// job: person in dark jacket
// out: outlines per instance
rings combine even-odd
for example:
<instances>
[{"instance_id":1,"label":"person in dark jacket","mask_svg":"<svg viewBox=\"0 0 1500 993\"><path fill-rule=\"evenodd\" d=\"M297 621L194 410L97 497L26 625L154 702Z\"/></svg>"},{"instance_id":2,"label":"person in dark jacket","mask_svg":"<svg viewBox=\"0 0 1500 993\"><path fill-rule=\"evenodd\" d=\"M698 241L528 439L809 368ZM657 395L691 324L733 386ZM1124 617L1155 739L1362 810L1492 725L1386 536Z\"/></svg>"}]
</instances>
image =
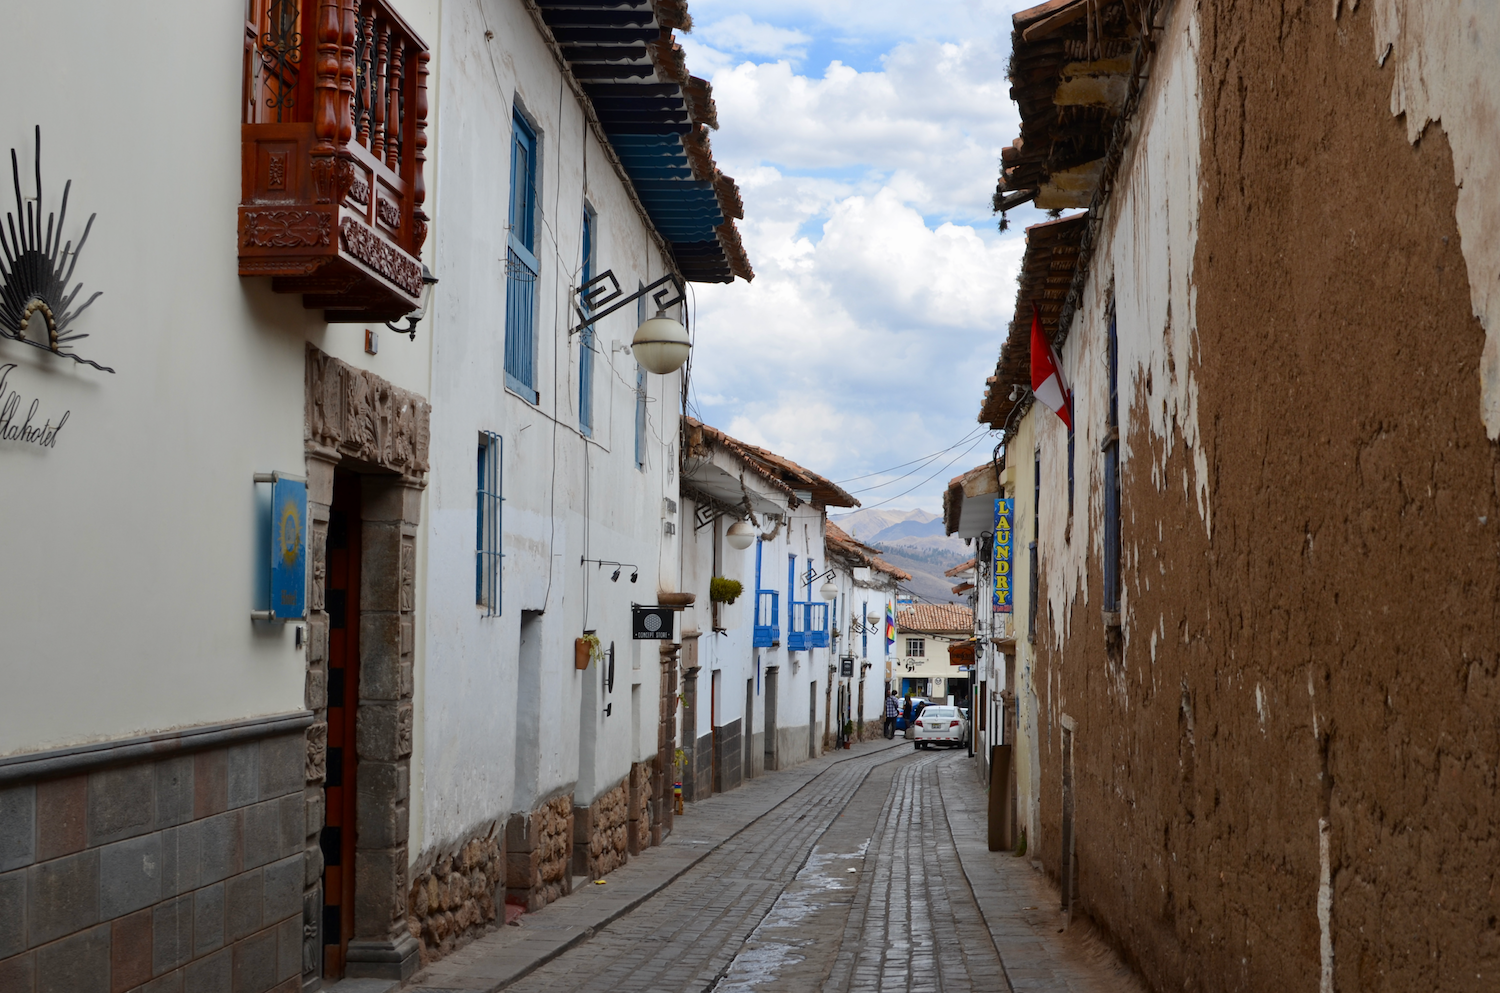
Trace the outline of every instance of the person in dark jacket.
<instances>
[{"instance_id":1,"label":"person in dark jacket","mask_svg":"<svg viewBox=\"0 0 1500 993\"><path fill-rule=\"evenodd\" d=\"M891 740L894 736L895 728L900 712L896 690L889 690L885 702L884 725L884 737Z\"/></svg>"}]
</instances>

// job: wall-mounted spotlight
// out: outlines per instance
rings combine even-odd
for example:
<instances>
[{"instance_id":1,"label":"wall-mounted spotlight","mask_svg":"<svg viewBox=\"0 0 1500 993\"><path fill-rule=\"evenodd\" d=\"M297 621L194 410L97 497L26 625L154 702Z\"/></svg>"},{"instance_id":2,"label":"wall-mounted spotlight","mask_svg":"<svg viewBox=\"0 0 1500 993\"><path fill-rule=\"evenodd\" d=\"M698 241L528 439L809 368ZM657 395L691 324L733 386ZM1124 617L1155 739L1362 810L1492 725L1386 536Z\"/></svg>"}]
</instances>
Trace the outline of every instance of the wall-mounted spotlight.
<instances>
[{"instance_id":1,"label":"wall-mounted spotlight","mask_svg":"<svg viewBox=\"0 0 1500 993\"><path fill-rule=\"evenodd\" d=\"M631 563L625 563L612 560L604 560L581 557L579 565L594 564L601 569L606 566L614 566L613 572L609 578L611 582L618 582L625 568L631 569L630 582L635 583L638 578L638 566Z\"/></svg>"},{"instance_id":2,"label":"wall-mounted spotlight","mask_svg":"<svg viewBox=\"0 0 1500 993\"><path fill-rule=\"evenodd\" d=\"M619 580L621 573L621 568L616 568L610 577L612 582L616 582Z\"/></svg>"},{"instance_id":3,"label":"wall-mounted spotlight","mask_svg":"<svg viewBox=\"0 0 1500 993\"><path fill-rule=\"evenodd\" d=\"M638 570L633 570L628 580L632 583L636 583L638 579Z\"/></svg>"}]
</instances>

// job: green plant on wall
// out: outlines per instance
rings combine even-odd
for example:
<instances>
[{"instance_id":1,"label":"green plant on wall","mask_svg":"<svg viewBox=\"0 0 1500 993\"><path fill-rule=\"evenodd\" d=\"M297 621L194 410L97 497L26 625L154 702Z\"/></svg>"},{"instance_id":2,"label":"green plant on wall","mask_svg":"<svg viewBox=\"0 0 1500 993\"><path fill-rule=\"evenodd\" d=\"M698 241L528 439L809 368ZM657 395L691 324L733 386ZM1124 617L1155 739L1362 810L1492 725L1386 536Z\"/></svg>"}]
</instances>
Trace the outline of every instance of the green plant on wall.
<instances>
[{"instance_id":1,"label":"green plant on wall","mask_svg":"<svg viewBox=\"0 0 1500 993\"><path fill-rule=\"evenodd\" d=\"M580 640L586 643L589 649L589 654L591 661L601 661L604 657L604 652L599 638L597 634L589 633L585 633Z\"/></svg>"},{"instance_id":2,"label":"green plant on wall","mask_svg":"<svg viewBox=\"0 0 1500 993\"><path fill-rule=\"evenodd\" d=\"M710 585L710 601L717 603L732 604L743 593L743 585L738 581L721 577L712 577Z\"/></svg>"}]
</instances>

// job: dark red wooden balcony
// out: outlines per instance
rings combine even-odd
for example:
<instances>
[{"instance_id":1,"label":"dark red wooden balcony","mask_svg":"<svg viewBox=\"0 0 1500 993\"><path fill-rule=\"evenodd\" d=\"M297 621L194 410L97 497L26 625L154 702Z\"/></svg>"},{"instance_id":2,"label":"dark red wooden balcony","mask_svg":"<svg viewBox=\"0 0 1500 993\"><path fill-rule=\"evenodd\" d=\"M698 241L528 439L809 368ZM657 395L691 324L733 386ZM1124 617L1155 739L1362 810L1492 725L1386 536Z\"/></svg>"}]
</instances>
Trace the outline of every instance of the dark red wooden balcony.
<instances>
[{"instance_id":1,"label":"dark red wooden balcony","mask_svg":"<svg viewBox=\"0 0 1500 993\"><path fill-rule=\"evenodd\" d=\"M270 276L275 292L302 294L305 307L324 310L328 321L392 321L418 308L422 291L421 249L427 233L424 181L429 49L392 8L381 0L249 0L245 37L242 142L242 196L238 223L240 276Z\"/></svg>"}]
</instances>

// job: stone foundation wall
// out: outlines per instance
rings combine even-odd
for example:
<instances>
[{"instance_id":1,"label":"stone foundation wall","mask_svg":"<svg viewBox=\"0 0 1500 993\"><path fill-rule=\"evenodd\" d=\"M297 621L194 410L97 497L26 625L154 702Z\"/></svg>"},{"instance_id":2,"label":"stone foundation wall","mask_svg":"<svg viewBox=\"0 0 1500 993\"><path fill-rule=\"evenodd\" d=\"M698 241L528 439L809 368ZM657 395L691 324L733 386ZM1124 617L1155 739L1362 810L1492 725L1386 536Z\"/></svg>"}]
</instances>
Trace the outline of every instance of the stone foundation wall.
<instances>
[{"instance_id":1,"label":"stone foundation wall","mask_svg":"<svg viewBox=\"0 0 1500 993\"><path fill-rule=\"evenodd\" d=\"M0 763L0 991L110 991L250 988L295 993L302 988L304 879L309 873L303 850L308 812L303 793L306 715L203 729L66 753L41 753Z\"/></svg>"},{"instance_id":2,"label":"stone foundation wall","mask_svg":"<svg viewBox=\"0 0 1500 993\"><path fill-rule=\"evenodd\" d=\"M536 911L571 891L570 867L573 835L573 808L570 796L560 796L527 813L512 814L507 824L505 842L506 900L523 905L528 912Z\"/></svg>"},{"instance_id":3,"label":"stone foundation wall","mask_svg":"<svg viewBox=\"0 0 1500 993\"><path fill-rule=\"evenodd\" d=\"M497 919L497 904L502 901L505 866L503 840L494 828L486 834L470 840L453 853L439 856L431 867L415 874L408 901L408 927L412 936L420 941L421 961L423 965L451 952L468 939L481 933Z\"/></svg>"},{"instance_id":4,"label":"stone foundation wall","mask_svg":"<svg viewBox=\"0 0 1500 993\"><path fill-rule=\"evenodd\" d=\"M586 807L574 806L573 811L573 873L595 879L602 877L625 863L628 858L627 826L629 822L628 802L629 798L629 783L627 778Z\"/></svg>"},{"instance_id":5,"label":"stone foundation wall","mask_svg":"<svg viewBox=\"0 0 1500 993\"><path fill-rule=\"evenodd\" d=\"M627 782L627 849L630 855L637 855L651 844L650 829L650 810L649 801L651 796L653 767L651 761L633 763Z\"/></svg>"}]
</instances>

